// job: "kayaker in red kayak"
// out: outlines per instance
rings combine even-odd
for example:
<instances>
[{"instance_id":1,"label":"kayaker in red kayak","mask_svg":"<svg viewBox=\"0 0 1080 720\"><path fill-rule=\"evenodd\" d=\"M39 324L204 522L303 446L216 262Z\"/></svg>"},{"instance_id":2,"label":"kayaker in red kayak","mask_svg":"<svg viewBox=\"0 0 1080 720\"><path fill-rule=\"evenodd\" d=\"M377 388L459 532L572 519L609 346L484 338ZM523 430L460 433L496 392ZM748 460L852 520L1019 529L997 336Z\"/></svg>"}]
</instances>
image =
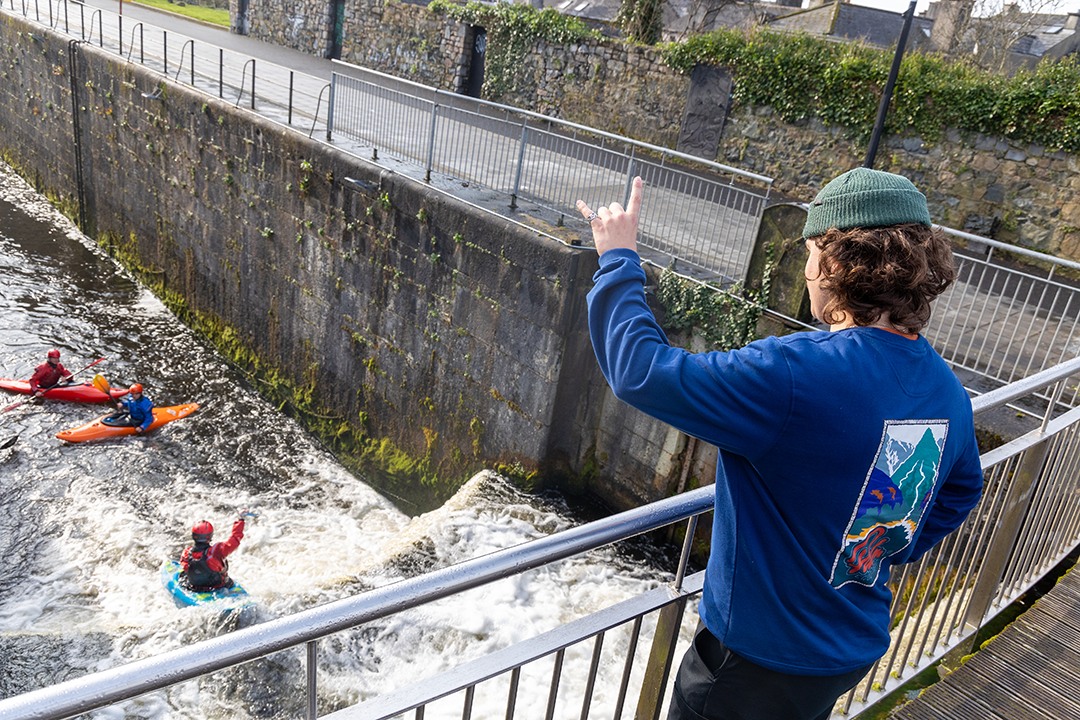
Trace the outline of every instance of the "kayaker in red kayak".
<instances>
[{"instance_id":1,"label":"kayaker in red kayak","mask_svg":"<svg viewBox=\"0 0 1080 720\"><path fill-rule=\"evenodd\" d=\"M31 395L39 398L44 395L45 390L61 385L66 385L71 381L73 374L66 369L60 362L60 350L52 349L47 352L47 362L38 365L29 381Z\"/></svg>"},{"instance_id":2,"label":"kayaker in red kayak","mask_svg":"<svg viewBox=\"0 0 1080 720\"><path fill-rule=\"evenodd\" d=\"M108 417L104 420L105 424L116 426L121 425L129 425L135 427L136 433L140 434L144 433L153 421L153 409L154 405L151 399L143 394L143 386L139 382L130 386L128 396L122 398L116 402L116 407L122 414Z\"/></svg>"},{"instance_id":3,"label":"kayaker in red kayak","mask_svg":"<svg viewBox=\"0 0 1080 720\"><path fill-rule=\"evenodd\" d=\"M210 544L214 530L211 523L205 520L199 521L191 529L194 545L184 549L181 555L180 564L182 569L181 582L185 587L198 592L205 592L233 586L233 581L229 578L227 556L237 549L243 536L246 521L242 515L234 521L230 537L224 542Z\"/></svg>"}]
</instances>

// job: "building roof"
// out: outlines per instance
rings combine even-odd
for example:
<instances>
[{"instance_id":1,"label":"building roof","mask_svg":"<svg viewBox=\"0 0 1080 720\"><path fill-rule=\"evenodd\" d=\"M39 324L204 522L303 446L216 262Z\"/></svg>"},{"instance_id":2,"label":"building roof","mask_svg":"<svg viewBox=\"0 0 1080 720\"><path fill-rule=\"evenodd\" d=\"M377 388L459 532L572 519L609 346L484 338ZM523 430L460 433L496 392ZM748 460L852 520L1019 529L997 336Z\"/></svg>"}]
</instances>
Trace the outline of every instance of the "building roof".
<instances>
[{"instance_id":1,"label":"building roof","mask_svg":"<svg viewBox=\"0 0 1080 720\"><path fill-rule=\"evenodd\" d=\"M898 41L904 24L904 14L838 1L797 11L771 21L770 27L781 31L800 32L848 41L862 41L877 47L894 47ZM923 17L914 17L909 37L909 47L918 47L928 41L934 21Z\"/></svg>"}]
</instances>

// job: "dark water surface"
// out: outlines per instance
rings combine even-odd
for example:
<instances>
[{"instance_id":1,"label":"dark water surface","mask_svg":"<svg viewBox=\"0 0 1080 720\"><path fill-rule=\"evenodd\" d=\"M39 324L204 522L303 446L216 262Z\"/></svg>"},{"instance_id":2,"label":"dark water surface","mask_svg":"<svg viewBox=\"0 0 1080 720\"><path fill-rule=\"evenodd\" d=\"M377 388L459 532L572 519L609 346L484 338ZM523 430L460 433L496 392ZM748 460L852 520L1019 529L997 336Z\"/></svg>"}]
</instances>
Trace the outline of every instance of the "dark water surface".
<instances>
[{"instance_id":1,"label":"dark water surface","mask_svg":"<svg viewBox=\"0 0 1080 720\"><path fill-rule=\"evenodd\" d=\"M69 445L54 434L105 413L108 406L47 402L0 414L0 442L18 434L18 442L0 456L0 698L160 652L225 632L239 623L257 623L533 539L568 526L574 522L559 504L523 495L489 473L472 478L444 507L412 519L342 466L292 420L265 403L217 353L9 170L0 164L0 377L28 378L50 347L60 348L69 371L102 357L107 360L79 377L87 381L98 371L114 386L140 381L158 405L198 402L199 411L148 436ZM320 643L320 713L405 685L651 587L655 573L615 552L601 552L470 592L466 596L426 606ZM94 714L98 718L295 718L305 710L302 648L149 695ZM216 525L222 540L238 508L259 510L231 564L231 574L249 590L256 604L250 612L223 618L211 608L177 608L160 584L159 566L182 549L192 522L206 518ZM624 639L608 637L594 709L602 714L620 677ZM518 718L543 711L551 663L540 662L535 683L523 678ZM474 717L500 717L505 687L478 695ZM587 648L566 658L569 667L582 666L563 687L567 697L589 663ZM426 717L461 717L458 700ZM23 397L0 393L3 405Z\"/></svg>"}]
</instances>

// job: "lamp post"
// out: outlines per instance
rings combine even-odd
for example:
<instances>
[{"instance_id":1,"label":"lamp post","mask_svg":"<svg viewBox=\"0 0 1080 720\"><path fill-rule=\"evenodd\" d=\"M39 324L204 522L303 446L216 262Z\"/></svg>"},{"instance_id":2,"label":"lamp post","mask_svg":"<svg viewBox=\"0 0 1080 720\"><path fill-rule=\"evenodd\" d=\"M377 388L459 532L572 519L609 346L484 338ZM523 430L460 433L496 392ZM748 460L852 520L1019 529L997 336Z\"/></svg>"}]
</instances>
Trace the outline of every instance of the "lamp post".
<instances>
[{"instance_id":1,"label":"lamp post","mask_svg":"<svg viewBox=\"0 0 1080 720\"><path fill-rule=\"evenodd\" d=\"M904 23L894 56L893 63L884 89L866 157L863 167L872 168L883 129L893 90L907 42L915 10L916 0L911 0L908 8L904 15Z\"/></svg>"}]
</instances>

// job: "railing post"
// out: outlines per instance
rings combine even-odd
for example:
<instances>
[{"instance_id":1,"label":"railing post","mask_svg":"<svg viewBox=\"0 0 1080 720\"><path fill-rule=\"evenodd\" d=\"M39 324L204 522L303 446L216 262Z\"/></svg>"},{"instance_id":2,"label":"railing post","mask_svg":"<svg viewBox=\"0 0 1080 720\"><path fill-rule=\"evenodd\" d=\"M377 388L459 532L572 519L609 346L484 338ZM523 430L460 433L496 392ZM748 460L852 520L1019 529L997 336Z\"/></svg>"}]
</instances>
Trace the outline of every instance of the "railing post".
<instances>
[{"instance_id":1,"label":"railing post","mask_svg":"<svg viewBox=\"0 0 1080 720\"><path fill-rule=\"evenodd\" d=\"M312 640L306 643L306 664L307 686L307 720L317 720L317 666L316 645L317 641Z\"/></svg>"},{"instance_id":2,"label":"railing post","mask_svg":"<svg viewBox=\"0 0 1080 720\"><path fill-rule=\"evenodd\" d=\"M528 128L527 121L523 121L522 124L514 183L511 194L510 209L517 209L517 200L521 179L523 172L523 159L528 140Z\"/></svg>"},{"instance_id":3,"label":"railing post","mask_svg":"<svg viewBox=\"0 0 1080 720\"><path fill-rule=\"evenodd\" d=\"M635 714L635 720L657 720L662 707L665 687L674 661L674 652L678 639L687 600L685 595L677 601L664 607L660 610ZM693 514L687 521L687 526L675 579L672 588L675 592L682 592L682 586L693 545L698 516Z\"/></svg>"},{"instance_id":4,"label":"railing post","mask_svg":"<svg viewBox=\"0 0 1080 720\"><path fill-rule=\"evenodd\" d=\"M289 75L288 105L288 123L291 127L292 122L293 106L294 82L294 71L290 70Z\"/></svg>"},{"instance_id":5,"label":"railing post","mask_svg":"<svg viewBox=\"0 0 1080 720\"><path fill-rule=\"evenodd\" d=\"M943 663L947 667L957 667L960 659L972 651L975 635L998 593L1005 567L1014 550L1016 541L1022 528L1022 522L1028 511L1033 489L1041 475L1049 452L1050 439L1046 439L1026 450L1003 504L1004 508L994 528L960 625L972 634L970 643L963 643L948 653Z\"/></svg>"},{"instance_id":6,"label":"railing post","mask_svg":"<svg viewBox=\"0 0 1080 720\"><path fill-rule=\"evenodd\" d=\"M327 115L326 128L326 139L328 142L332 141L332 136L334 124L335 100L335 94L338 77L338 73L331 73L331 80L329 88L329 94Z\"/></svg>"},{"instance_id":7,"label":"railing post","mask_svg":"<svg viewBox=\"0 0 1080 720\"><path fill-rule=\"evenodd\" d=\"M430 182L433 162L436 126L439 106L436 102L432 107L431 119L429 133L429 140L426 167L425 170L425 182Z\"/></svg>"},{"instance_id":8,"label":"railing post","mask_svg":"<svg viewBox=\"0 0 1080 720\"><path fill-rule=\"evenodd\" d=\"M688 597L684 596L660 610L647 664L645 670L637 706L634 716L635 720L657 720L663 703L664 692L671 667L674 661L674 654Z\"/></svg>"}]
</instances>

